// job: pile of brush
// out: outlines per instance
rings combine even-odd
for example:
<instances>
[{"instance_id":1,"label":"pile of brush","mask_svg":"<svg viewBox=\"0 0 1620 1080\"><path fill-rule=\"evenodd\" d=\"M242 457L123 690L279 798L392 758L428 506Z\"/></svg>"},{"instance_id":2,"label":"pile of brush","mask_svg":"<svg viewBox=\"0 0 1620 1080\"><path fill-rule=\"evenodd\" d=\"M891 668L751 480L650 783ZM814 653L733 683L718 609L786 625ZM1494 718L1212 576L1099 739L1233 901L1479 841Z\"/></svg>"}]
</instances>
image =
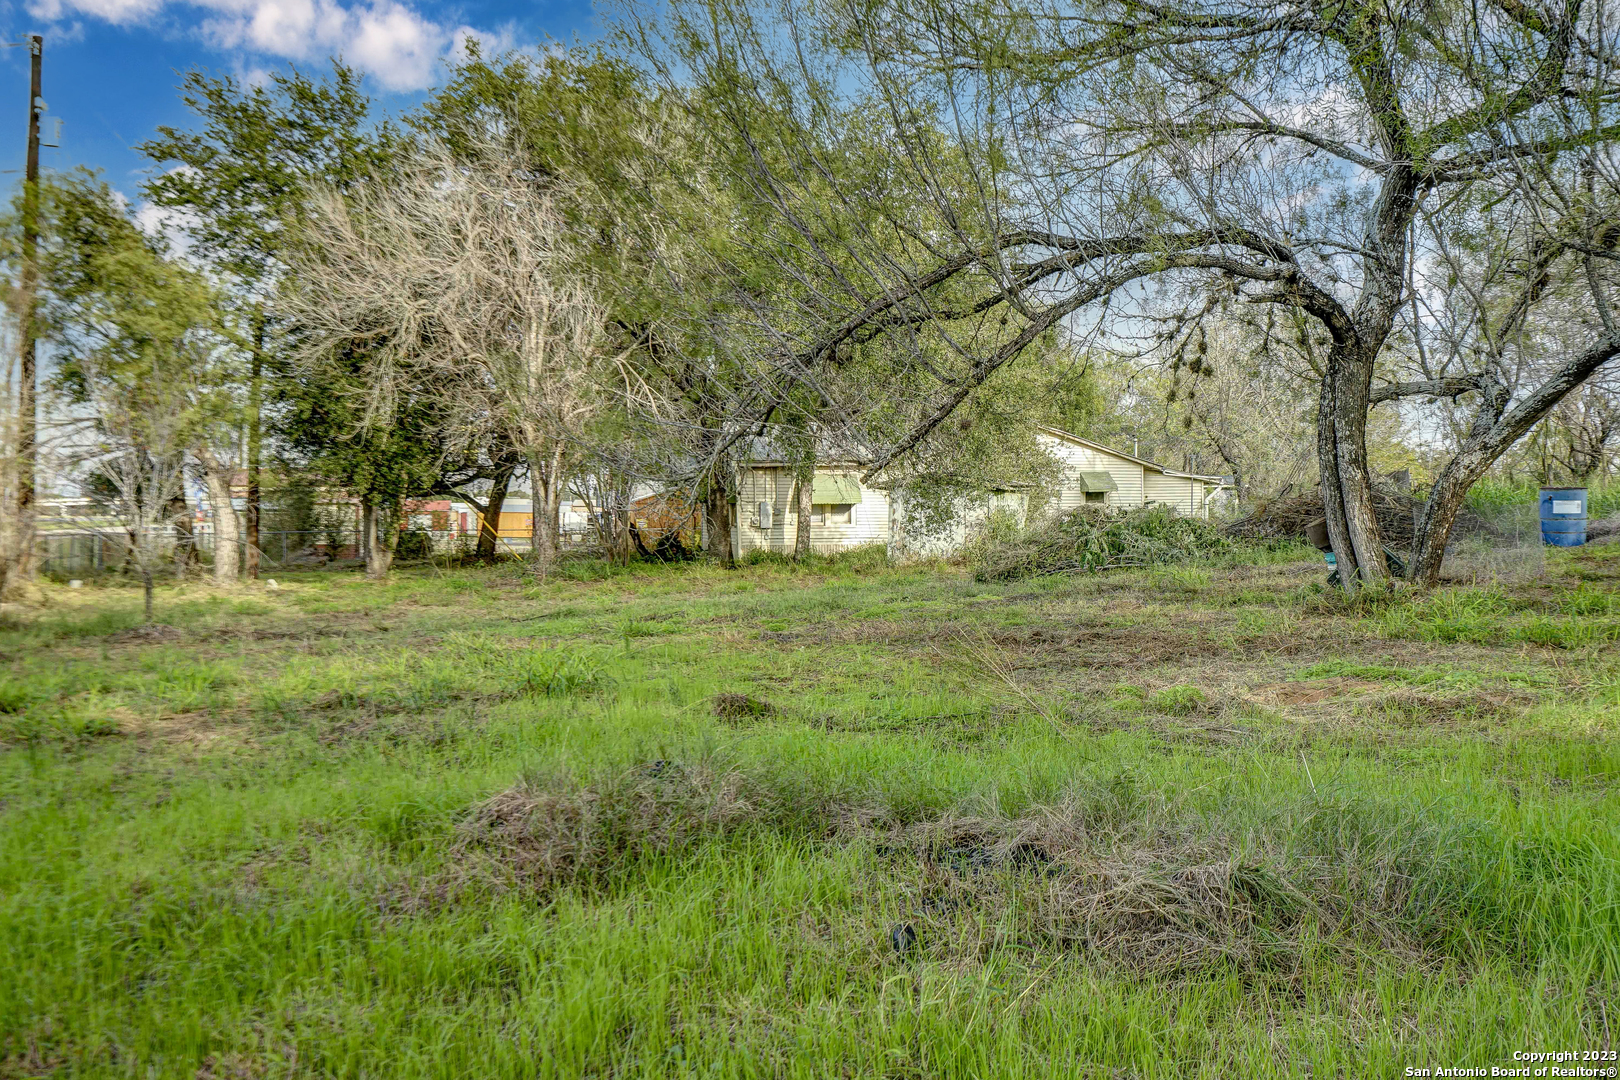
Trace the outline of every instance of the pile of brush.
<instances>
[{"instance_id":1,"label":"pile of brush","mask_svg":"<svg viewBox=\"0 0 1620 1080\"><path fill-rule=\"evenodd\" d=\"M1311 524L1322 519L1325 513L1322 495L1319 486L1296 495L1280 497L1260 504L1248 514L1226 525L1224 531L1227 536L1239 539L1274 541L1293 539L1308 542L1307 531ZM1409 493L1386 485L1374 484L1372 500L1381 538L1385 546L1399 550L1411 550L1415 541L1415 524L1424 504ZM1465 509L1459 515L1452 532L1453 536L1492 534L1486 521Z\"/></svg>"},{"instance_id":2,"label":"pile of brush","mask_svg":"<svg viewBox=\"0 0 1620 1080\"><path fill-rule=\"evenodd\" d=\"M977 581L995 582L1056 573L1083 572L1199 561L1229 552L1234 545L1219 529L1204 521L1180 516L1167 506L1123 511L1083 506L1020 532L1017 536L986 545L978 560Z\"/></svg>"}]
</instances>

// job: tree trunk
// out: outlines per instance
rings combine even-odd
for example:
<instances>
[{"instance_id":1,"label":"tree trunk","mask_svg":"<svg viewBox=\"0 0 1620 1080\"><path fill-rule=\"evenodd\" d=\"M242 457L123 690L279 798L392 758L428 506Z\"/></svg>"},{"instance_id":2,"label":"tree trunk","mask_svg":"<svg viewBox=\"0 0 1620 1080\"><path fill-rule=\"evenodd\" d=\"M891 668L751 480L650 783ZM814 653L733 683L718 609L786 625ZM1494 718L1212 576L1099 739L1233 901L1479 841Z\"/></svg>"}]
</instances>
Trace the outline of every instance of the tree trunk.
<instances>
[{"instance_id":1,"label":"tree trunk","mask_svg":"<svg viewBox=\"0 0 1620 1080\"><path fill-rule=\"evenodd\" d=\"M1442 471L1431 490L1430 498L1417 524L1417 545L1411 571L1411 578L1428 586L1437 583L1449 535L1468 489L1508 449L1528 433L1564 398L1601 366L1620 355L1620 335L1610 333L1573 358L1534 391L1509 408L1511 389L1499 380L1481 387L1481 400L1464 446Z\"/></svg>"},{"instance_id":2,"label":"tree trunk","mask_svg":"<svg viewBox=\"0 0 1620 1080\"><path fill-rule=\"evenodd\" d=\"M356 539L357 557L364 561L369 569L371 561L371 539L374 529L374 523L375 509L369 497L361 497L359 529Z\"/></svg>"},{"instance_id":3,"label":"tree trunk","mask_svg":"<svg viewBox=\"0 0 1620 1080\"><path fill-rule=\"evenodd\" d=\"M373 580L383 580L390 573L397 536L391 517L382 513L382 509L367 499L363 504L363 517L365 522L366 566L367 577Z\"/></svg>"},{"instance_id":4,"label":"tree trunk","mask_svg":"<svg viewBox=\"0 0 1620 1080\"><path fill-rule=\"evenodd\" d=\"M627 493L622 490L616 478L604 471L598 489L601 494L600 504L595 508L599 537L612 562L627 567L631 561L633 548L631 537L632 523Z\"/></svg>"},{"instance_id":5,"label":"tree trunk","mask_svg":"<svg viewBox=\"0 0 1620 1080\"><path fill-rule=\"evenodd\" d=\"M475 555L480 559L489 560L494 558L497 549L500 515L517 463L509 458L497 465L493 478L486 510L479 517L479 529Z\"/></svg>"},{"instance_id":6,"label":"tree trunk","mask_svg":"<svg viewBox=\"0 0 1620 1080\"><path fill-rule=\"evenodd\" d=\"M1319 398L1318 421L1318 454L1326 522L1342 588L1353 593L1360 585L1386 583L1389 576L1373 507L1365 441L1367 411L1369 406L1372 364L1364 349L1336 345L1331 348Z\"/></svg>"},{"instance_id":7,"label":"tree trunk","mask_svg":"<svg viewBox=\"0 0 1620 1080\"><path fill-rule=\"evenodd\" d=\"M194 532L189 505L183 496L177 496L171 500L166 509L166 514L175 527L177 540L174 551L174 567L176 579L182 580L187 576L190 566L196 562L197 556Z\"/></svg>"},{"instance_id":8,"label":"tree trunk","mask_svg":"<svg viewBox=\"0 0 1620 1080\"><path fill-rule=\"evenodd\" d=\"M731 518L732 507L730 478L720 469L716 469L710 478L705 501L706 527L709 553L719 561L723 568L732 568L735 564L733 549Z\"/></svg>"},{"instance_id":9,"label":"tree trunk","mask_svg":"<svg viewBox=\"0 0 1620 1080\"><path fill-rule=\"evenodd\" d=\"M150 566L142 559L141 571L143 582L143 597L144 611L143 622L150 624L153 620L154 582L154 576Z\"/></svg>"},{"instance_id":10,"label":"tree trunk","mask_svg":"<svg viewBox=\"0 0 1620 1080\"><path fill-rule=\"evenodd\" d=\"M1423 507L1415 524L1416 546L1409 572L1411 580L1428 587L1438 584L1446 547L1457 517L1462 509L1468 490L1489 467L1493 458L1473 453L1464 452L1457 455L1444 468L1431 487L1428 501Z\"/></svg>"},{"instance_id":11,"label":"tree trunk","mask_svg":"<svg viewBox=\"0 0 1620 1080\"><path fill-rule=\"evenodd\" d=\"M813 492L815 465L812 459L807 467L801 467L794 489L795 506L797 515L794 549L794 559L803 561L811 552L811 520L813 512Z\"/></svg>"},{"instance_id":12,"label":"tree trunk","mask_svg":"<svg viewBox=\"0 0 1620 1080\"><path fill-rule=\"evenodd\" d=\"M262 429L261 418L262 398L261 381L265 326L265 318L262 308L256 308L253 320L253 338L248 396L247 481L245 512L246 535L245 542L245 573L250 580L258 579L260 562L261 474Z\"/></svg>"},{"instance_id":13,"label":"tree trunk","mask_svg":"<svg viewBox=\"0 0 1620 1080\"><path fill-rule=\"evenodd\" d=\"M528 456L532 493L532 555L536 570L544 577L554 565L559 552L560 516L560 498L563 487L564 444L554 441L548 449Z\"/></svg>"},{"instance_id":14,"label":"tree trunk","mask_svg":"<svg viewBox=\"0 0 1620 1080\"><path fill-rule=\"evenodd\" d=\"M230 496L230 473L207 449L199 449L196 455L203 468L203 477L214 521L214 582L220 585L234 584L238 580L241 543L240 529Z\"/></svg>"}]
</instances>

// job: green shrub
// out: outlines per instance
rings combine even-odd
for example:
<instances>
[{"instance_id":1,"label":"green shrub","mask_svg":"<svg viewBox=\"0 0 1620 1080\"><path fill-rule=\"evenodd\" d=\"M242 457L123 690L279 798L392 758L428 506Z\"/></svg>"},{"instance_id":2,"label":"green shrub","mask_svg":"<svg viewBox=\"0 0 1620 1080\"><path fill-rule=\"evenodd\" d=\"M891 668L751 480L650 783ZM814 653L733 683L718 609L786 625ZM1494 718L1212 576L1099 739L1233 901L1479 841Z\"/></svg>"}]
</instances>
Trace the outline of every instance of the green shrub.
<instances>
[{"instance_id":1,"label":"green shrub","mask_svg":"<svg viewBox=\"0 0 1620 1080\"><path fill-rule=\"evenodd\" d=\"M888 553L884 544L875 542L855 546L832 555L831 561L836 568L842 571L858 573L878 570L888 565Z\"/></svg>"},{"instance_id":2,"label":"green shrub","mask_svg":"<svg viewBox=\"0 0 1620 1080\"><path fill-rule=\"evenodd\" d=\"M21 714L41 696L27 684L8 676L0 676L0 714Z\"/></svg>"},{"instance_id":3,"label":"green shrub","mask_svg":"<svg viewBox=\"0 0 1620 1080\"><path fill-rule=\"evenodd\" d=\"M402 533L399 538L395 554L400 560L430 558L433 553L433 542L429 532L419 529L412 529Z\"/></svg>"},{"instance_id":4,"label":"green shrub","mask_svg":"<svg viewBox=\"0 0 1620 1080\"><path fill-rule=\"evenodd\" d=\"M1233 552L1234 544L1215 526L1202 520L1180 516L1166 506L1122 511L1082 507L1039 523L1004 541L988 539L980 549L976 577L979 581L1010 581L1037 575L1070 572L1092 572L1120 568L1197 562Z\"/></svg>"}]
</instances>

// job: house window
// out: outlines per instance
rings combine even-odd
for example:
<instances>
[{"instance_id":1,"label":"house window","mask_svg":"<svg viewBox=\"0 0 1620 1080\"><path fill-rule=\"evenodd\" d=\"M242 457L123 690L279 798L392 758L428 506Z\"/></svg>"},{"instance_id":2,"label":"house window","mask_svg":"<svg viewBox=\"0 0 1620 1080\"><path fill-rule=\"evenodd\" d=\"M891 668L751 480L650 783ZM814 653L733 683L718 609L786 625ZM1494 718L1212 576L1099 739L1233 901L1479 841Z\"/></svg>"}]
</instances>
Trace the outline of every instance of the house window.
<instances>
[{"instance_id":1,"label":"house window","mask_svg":"<svg viewBox=\"0 0 1620 1080\"><path fill-rule=\"evenodd\" d=\"M852 504L846 503L837 504L818 504L813 507L812 520L814 524L822 525L833 524L852 524Z\"/></svg>"},{"instance_id":2,"label":"house window","mask_svg":"<svg viewBox=\"0 0 1620 1080\"><path fill-rule=\"evenodd\" d=\"M1084 493L1086 504L1104 504L1106 501L1106 492L1098 491L1088 491Z\"/></svg>"}]
</instances>

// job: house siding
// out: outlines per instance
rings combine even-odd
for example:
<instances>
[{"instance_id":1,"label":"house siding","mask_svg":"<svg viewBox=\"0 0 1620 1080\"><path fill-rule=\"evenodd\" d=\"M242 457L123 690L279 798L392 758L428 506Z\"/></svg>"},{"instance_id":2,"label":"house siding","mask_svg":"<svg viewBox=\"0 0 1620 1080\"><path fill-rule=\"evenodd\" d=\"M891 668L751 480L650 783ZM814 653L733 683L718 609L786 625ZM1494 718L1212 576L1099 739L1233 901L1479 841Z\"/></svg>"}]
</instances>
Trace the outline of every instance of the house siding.
<instances>
[{"instance_id":1,"label":"house siding","mask_svg":"<svg viewBox=\"0 0 1620 1080\"><path fill-rule=\"evenodd\" d=\"M1151 504L1167 504L1183 515L1203 517L1201 482L1188 478L1148 473L1146 487L1146 503Z\"/></svg>"},{"instance_id":2,"label":"house siding","mask_svg":"<svg viewBox=\"0 0 1620 1080\"><path fill-rule=\"evenodd\" d=\"M983 497L963 500L957 520L936 536L909 527L905 491L890 491L860 484L858 470L828 466L817 468L817 476L849 478L859 485L862 500L853 504L851 523L811 524L811 547L817 552L830 553L865 544L882 544L897 558L952 554L980 529L992 508L1005 508L1027 518L1030 500L1024 491L987 492ZM1163 501L1183 514L1207 517L1206 484L1202 478L1166 475L1160 468L1082 441L1076 436L1045 428L1038 437L1042 446L1060 461L1066 480L1050 508L1062 513L1084 504L1086 494L1076 475L1084 471L1107 472L1117 489L1105 495L1105 505L1129 509ZM755 550L792 554L798 524L792 469L774 461L764 460L742 467L737 474L737 500L733 514L733 552L739 558ZM770 507L770 525L762 528L758 507L762 502Z\"/></svg>"},{"instance_id":3,"label":"house siding","mask_svg":"<svg viewBox=\"0 0 1620 1080\"><path fill-rule=\"evenodd\" d=\"M1039 438L1041 446L1059 459L1062 464L1065 477L1057 502L1058 511L1068 511L1084 503L1084 492L1078 484L1072 482L1080 471L1107 471L1117 487L1116 491L1107 493L1105 503L1110 506L1137 507L1144 505L1146 469L1138 463L1043 433Z\"/></svg>"},{"instance_id":4,"label":"house siding","mask_svg":"<svg viewBox=\"0 0 1620 1080\"><path fill-rule=\"evenodd\" d=\"M1106 505L1129 508L1163 503L1184 515L1202 518L1208 517L1207 493L1210 485L1203 477L1171 475L1157 467L1137 461L1046 431L1039 436L1041 445L1061 461L1066 479L1057 501L1057 511L1068 511L1084 503L1085 496L1082 486L1075 481L1077 473L1084 470L1106 470L1113 479L1119 490L1107 494Z\"/></svg>"},{"instance_id":5,"label":"house siding","mask_svg":"<svg viewBox=\"0 0 1620 1080\"><path fill-rule=\"evenodd\" d=\"M999 510L1013 513L1020 523L1027 521L1029 501L1026 493L1021 491L990 492L979 498L965 498L958 503L955 518L941 529L925 533L916 525L908 524L908 507L904 491L897 491L892 498L889 549L892 558L944 557L954 554L983 529L991 513Z\"/></svg>"},{"instance_id":6,"label":"house siding","mask_svg":"<svg viewBox=\"0 0 1620 1080\"><path fill-rule=\"evenodd\" d=\"M788 554L793 553L797 532L797 512L793 494L794 478L791 470L781 466L753 466L742 469L738 480L734 550L738 557L759 550ZM852 504L851 523L811 524L811 550L821 553L831 553L868 543L888 544L890 537L890 506L888 492L861 485L861 502ZM770 528L760 528L757 507L762 501L772 508ZM858 473L836 469L818 469L818 475L855 477L858 482Z\"/></svg>"}]
</instances>

